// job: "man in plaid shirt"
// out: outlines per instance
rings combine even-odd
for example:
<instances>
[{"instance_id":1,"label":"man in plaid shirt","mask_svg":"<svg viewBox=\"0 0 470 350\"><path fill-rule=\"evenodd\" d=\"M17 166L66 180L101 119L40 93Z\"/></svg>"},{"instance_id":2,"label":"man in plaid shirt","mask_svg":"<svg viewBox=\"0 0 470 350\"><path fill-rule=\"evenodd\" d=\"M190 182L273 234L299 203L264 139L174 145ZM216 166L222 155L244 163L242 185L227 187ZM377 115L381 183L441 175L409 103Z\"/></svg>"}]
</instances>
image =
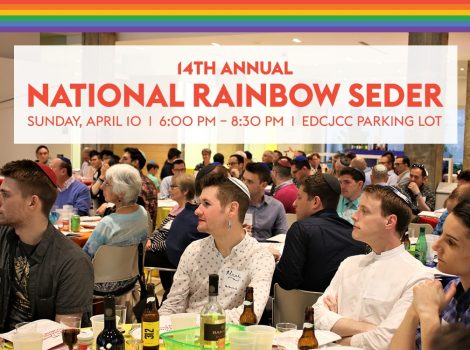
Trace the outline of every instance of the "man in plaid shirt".
<instances>
[{"instance_id":1,"label":"man in plaid shirt","mask_svg":"<svg viewBox=\"0 0 470 350\"><path fill-rule=\"evenodd\" d=\"M407 312L405 317L392 340L390 350L399 350L413 349L416 341L416 348L426 350L432 348L433 337L438 331L442 324L449 323L461 323L470 326L470 266L468 262L470 258L470 201L464 200L457 205L449 215L444 224L444 230L442 235L432 248L438 253L438 269L443 272L459 276L458 280L450 282L444 290L439 280L426 281L413 288L413 302Z\"/></svg>"}]
</instances>

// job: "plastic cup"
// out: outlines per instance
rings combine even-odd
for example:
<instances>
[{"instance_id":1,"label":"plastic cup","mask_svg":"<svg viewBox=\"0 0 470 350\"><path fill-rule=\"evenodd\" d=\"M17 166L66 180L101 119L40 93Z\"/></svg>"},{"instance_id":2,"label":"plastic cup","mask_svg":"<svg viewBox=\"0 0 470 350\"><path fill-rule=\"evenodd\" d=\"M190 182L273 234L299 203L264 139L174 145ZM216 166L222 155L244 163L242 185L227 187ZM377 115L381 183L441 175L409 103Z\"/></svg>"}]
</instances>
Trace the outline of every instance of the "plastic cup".
<instances>
[{"instance_id":1,"label":"plastic cup","mask_svg":"<svg viewBox=\"0 0 470 350\"><path fill-rule=\"evenodd\" d=\"M99 314L99 315L92 316L90 319L92 324L93 335L95 339L97 338L104 328L104 316L103 314ZM120 323L119 322L119 316L116 316L116 324Z\"/></svg>"},{"instance_id":2,"label":"plastic cup","mask_svg":"<svg viewBox=\"0 0 470 350\"><path fill-rule=\"evenodd\" d=\"M235 332L230 334L230 349L233 350L253 350L255 349L256 339L254 334L246 331L244 331L239 332Z\"/></svg>"},{"instance_id":3,"label":"plastic cup","mask_svg":"<svg viewBox=\"0 0 470 350\"><path fill-rule=\"evenodd\" d=\"M116 316L120 317L119 318L119 322L117 324L118 328L121 328L123 323L124 324L126 323L127 307L124 305L116 305L115 308Z\"/></svg>"},{"instance_id":4,"label":"plastic cup","mask_svg":"<svg viewBox=\"0 0 470 350\"><path fill-rule=\"evenodd\" d=\"M187 328L197 327L197 319L199 316L199 314L193 313L180 313L176 314L170 315L170 318L172 326L172 330L186 329Z\"/></svg>"},{"instance_id":5,"label":"plastic cup","mask_svg":"<svg viewBox=\"0 0 470 350\"><path fill-rule=\"evenodd\" d=\"M254 325L246 327L246 331L254 334L256 339L255 350L271 350L274 336L276 329L272 327L268 326L260 325Z\"/></svg>"},{"instance_id":6,"label":"plastic cup","mask_svg":"<svg viewBox=\"0 0 470 350\"><path fill-rule=\"evenodd\" d=\"M126 349L131 350L142 350L143 348L143 343L140 339L130 338L126 340L127 345Z\"/></svg>"},{"instance_id":7,"label":"plastic cup","mask_svg":"<svg viewBox=\"0 0 470 350\"><path fill-rule=\"evenodd\" d=\"M286 332L293 330L297 330L297 325L293 323L277 323L276 326L276 330L281 333Z\"/></svg>"},{"instance_id":8,"label":"plastic cup","mask_svg":"<svg viewBox=\"0 0 470 350\"><path fill-rule=\"evenodd\" d=\"M61 318L60 323L64 325L68 328L75 328L80 329L81 327L81 317L73 316L65 316Z\"/></svg>"},{"instance_id":9,"label":"plastic cup","mask_svg":"<svg viewBox=\"0 0 470 350\"><path fill-rule=\"evenodd\" d=\"M13 342L14 350L42 350L43 340L43 334L36 332L27 331L23 329L15 334L13 338Z\"/></svg>"}]
</instances>

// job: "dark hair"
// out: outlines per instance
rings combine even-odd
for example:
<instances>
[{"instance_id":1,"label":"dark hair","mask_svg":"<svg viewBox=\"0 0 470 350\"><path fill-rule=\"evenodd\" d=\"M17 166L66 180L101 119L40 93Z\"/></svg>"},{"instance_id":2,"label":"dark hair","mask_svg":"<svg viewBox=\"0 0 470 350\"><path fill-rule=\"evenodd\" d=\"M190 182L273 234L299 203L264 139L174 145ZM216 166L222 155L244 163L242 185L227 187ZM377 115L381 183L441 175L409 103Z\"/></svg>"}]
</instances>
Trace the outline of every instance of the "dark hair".
<instances>
[{"instance_id":1,"label":"dark hair","mask_svg":"<svg viewBox=\"0 0 470 350\"><path fill-rule=\"evenodd\" d=\"M259 162L256 162L252 163L247 163L245 171L247 171L256 174L259 178L261 182L265 182L270 183L271 181L270 171L268 167L265 163Z\"/></svg>"},{"instance_id":2,"label":"dark hair","mask_svg":"<svg viewBox=\"0 0 470 350\"><path fill-rule=\"evenodd\" d=\"M242 156L238 154L233 154L228 158L234 157L236 158L238 163L240 164L244 164L244 160L243 156Z\"/></svg>"},{"instance_id":3,"label":"dark hair","mask_svg":"<svg viewBox=\"0 0 470 350\"><path fill-rule=\"evenodd\" d=\"M331 210L336 210L340 196L341 191L339 182L334 176L327 174L317 173L317 174L309 176L301 180L299 190L302 189L307 195L309 200L311 200L316 196L320 197L324 209ZM334 189L332 188L332 184L336 188ZM334 183L330 182L334 181Z\"/></svg>"},{"instance_id":4,"label":"dark hair","mask_svg":"<svg viewBox=\"0 0 470 350\"><path fill-rule=\"evenodd\" d=\"M112 166L116 164L119 164L120 159L119 156L118 156L114 154L113 153L110 157L108 162L109 166Z\"/></svg>"},{"instance_id":5,"label":"dark hair","mask_svg":"<svg viewBox=\"0 0 470 350\"><path fill-rule=\"evenodd\" d=\"M196 196L200 196L200 195L202 191L202 187L201 183L203 178L207 175L211 174L212 173L221 173L226 177L230 176L228 171L223 165L209 164L201 169L197 174L195 181L195 190Z\"/></svg>"},{"instance_id":6,"label":"dark hair","mask_svg":"<svg viewBox=\"0 0 470 350\"><path fill-rule=\"evenodd\" d=\"M353 152L348 152L345 154L346 155L344 156L350 160L354 159L356 156L357 155Z\"/></svg>"},{"instance_id":7,"label":"dark hair","mask_svg":"<svg viewBox=\"0 0 470 350\"><path fill-rule=\"evenodd\" d=\"M253 157L251 152L247 150L243 152L246 154L247 159L252 160Z\"/></svg>"},{"instance_id":8,"label":"dark hair","mask_svg":"<svg viewBox=\"0 0 470 350\"><path fill-rule=\"evenodd\" d=\"M428 173L424 165L425 164L421 164L415 163L411 165L411 169L420 169L421 171L421 176L428 176Z\"/></svg>"},{"instance_id":9,"label":"dark hair","mask_svg":"<svg viewBox=\"0 0 470 350\"><path fill-rule=\"evenodd\" d=\"M63 156L59 156L58 159L62 160L61 161L59 165L61 167L58 169L62 169L65 168L68 176L71 177L72 175L72 167L71 162L69 158Z\"/></svg>"},{"instance_id":10,"label":"dark hair","mask_svg":"<svg viewBox=\"0 0 470 350\"><path fill-rule=\"evenodd\" d=\"M102 149L100 153L101 153L101 157L108 156L106 157L110 157L114 155L113 151L106 149Z\"/></svg>"},{"instance_id":11,"label":"dark hair","mask_svg":"<svg viewBox=\"0 0 470 350\"><path fill-rule=\"evenodd\" d=\"M457 180L461 180L470 183L470 170L461 170L457 176Z\"/></svg>"},{"instance_id":12,"label":"dark hair","mask_svg":"<svg viewBox=\"0 0 470 350\"><path fill-rule=\"evenodd\" d=\"M221 202L222 207L226 207L229 203L234 201L239 203L238 219L240 223L243 223L245 215L247 211L250 201L248 196L236 185L225 176L221 173L211 173L211 174L202 178L202 189L213 186L217 187L218 190L217 195L217 199Z\"/></svg>"},{"instance_id":13,"label":"dark hair","mask_svg":"<svg viewBox=\"0 0 470 350\"><path fill-rule=\"evenodd\" d=\"M39 145L36 149L35 154L37 154L40 149L43 148L45 148L49 153L49 150L47 146L43 145Z\"/></svg>"},{"instance_id":14,"label":"dark hair","mask_svg":"<svg viewBox=\"0 0 470 350\"><path fill-rule=\"evenodd\" d=\"M354 181L359 182L357 181L361 181L365 182L365 175L363 171L359 169L352 167L345 167L343 168L342 168L339 175L341 176L346 175L350 175Z\"/></svg>"},{"instance_id":15,"label":"dark hair","mask_svg":"<svg viewBox=\"0 0 470 350\"><path fill-rule=\"evenodd\" d=\"M393 166L395 159L395 157L393 153L389 151L384 152L381 156L382 157L387 157L389 161Z\"/></svg>"},{"instance_id":16,"label":"dark hair","mask_svg":"<svg viewBox=\"0 0 470 350\"><path fill-rule=\"evenodd\" d=\"M146 166L147 171L150 171L152 169L157 169L157 170L159 169L159 165L155 163L149 162Z\"/></svg>"},{"instance_id":17,"label":"dark hair","mask_svg":"<svg viewBox=\"0 0 470 350\"><path fill-rule=\"evenodd\" d=\"M273 153L278 154L279 158L283 156L282 152L281 152L278 150L274 150Z\"/></svg>"},{"instance_id":18,"label":"dark hair","mask_svg":"<svg viewBox=\"0 0 470 350\"><path fill-rule=\"evenodd\" d=\"M312 160L313 156L315 156L320 159L321 159L321 157L319 153L315 152L313 154L312 152L309 156L308 154L308 158L307 156L308 160Z\"/></svg>"},{"instance_id":19,"label":"dark hair","mask_svg":"<svg viewBox=\"0 0 470 350\"><path fill-rule=\"evenodd\" d=\"M439 328L439 329L434 335L431 342L431 349L436 350L440 350L444 349L449 350L455 350L470 349L470 331L467 325L459 323L452 323L443 326Z\"/></svg>"},{"instance_id":20,"label":"dark hair","mask_svg":"<svg viewBox=\"0 0 470 350\"><path fill-rule=\"evenodd\" d=\"M411 164L410 161L409 157L405 155L401 156L397 156L396 159L403 159L403 163L407 165L409 168Z\"/></svg>"},{"instance_id":21,"label":"dark hair","mask_svg":"<svg viewBox=\"0 0 470 350\"><path fill-rule=\"evenodd\" d=\"M176 148L173 147L169 149L167 154L167 158L170 159L170 160L175 158L179 158L181 154L181 151Z\"/></svg>"},{"instance_id":22,"label":"dark hair","mask_svg":"<svg viewBox=\"0 0 470 350\"><path fill-rule=\"evenodd\" d=\"M281 156L274 165L273 168L280 176L282 178L290 178L291 176L291 164L292 160L288 157L284 156Z\"/></svg>"},{"instance_id":23,"label":"dark hair","mask_svg":"<svg viewBox=\"0 0 470 350\"><path fill-rule=\"evenodd\" d=\"M124 153L125 152L129 153L132 162L133 161L138 160L139 168L139 169L143 169L146 163L146 160L141 151L136 148L128 147L124 149Z\"/></svg>"},{"instance_id":24,"label":"dark hair","mask_svg":"<svg viewBox=\"0 0 470 350\"><path fill-rule=\"evenodd\" d=\"M411 220L412 214L411 208L407 204L403 198L398 195L388 186L371 185L366 187L363 191L363 195L367 194L381 201L381 210L382 216L392 215L396 215L397 219L396 230L399 234L400 237L405 233Z\"/></svg>"},{"instance_id":25,"label":"dark hair","mask_svg":"<svg viewBox=\"0 0 470 350\"><path fill-rule=\"evenodd\" d=\"M470 238L470 200L464 200L460 202L459 202L452 211L451 213L456 217L466 226L467 230L466 234L467 238Z\"/></svg>"},{"instance_id":26,"label":"dark hair","mask_svg":"<svg viewBox=\"0 0 470 350\"><path fill-rule=\"evenodd\" d=\"M213 161L216 163L220 163L220 165L223 165L224 163L224 155L221 153L215 153L213 157Z\"/></svg>"},{"instance_id":27,"label":"dark hair","mask_svg":"<svg viewBox=\"0 0 470 350\"><path fill-rule=\"evenodd\" d=\"M95 156L98 156L99 159L102 159L102 157L101 153L95 150L91 150L89 154L90 159Z\"/></svg>"},{"instance_id":28,"label":"dark hair","mask_svg":"<svg viewBox=\"0 0 470 350\"><path fill-rule=\"evenodd\" d=\"M42 212L47 218L57 196L57 188L52 183L48 176L44 172L36 163L30 160L19 160L17 161L13 161L6 164L0 169L0 174L8 178L13 179L19 183L19 188L24 198L25 197L31 195L37 195L42 203Z\"/></svg>"},{"instance_id":29,"label":"dark hair","mask_svg":"<svg viewBox=\"0 0 470 350\"><path fill-rule=\"evenodd\" d=\"M311 166L307 158L303 156L296 156L292 161L292 166L293 164L296 168L297 169L301 169L304 167L308 168L306 169L311 169Z\"/></svg>"},{"instance_id":30,"label":"dark hair","mask_svg":"<svg viewBox=\"0 0 470 350\"><path fill-rule=\"evenodd\" d=\"M305 152L302 150L298 150L294 151L305 157L307 156Z\"/></svg>"},{"instance_id":31,"label":"dark hair","mask_svg":"<svg viewBox=\"0 0 470 350\"><path fill-rule=\"evenodd\" d=\"M181 164L185 165L185 163L183 159L178 159L174 160L171 164L171 169L173 169L175 165Z\"/></svg>"}]
</instances>

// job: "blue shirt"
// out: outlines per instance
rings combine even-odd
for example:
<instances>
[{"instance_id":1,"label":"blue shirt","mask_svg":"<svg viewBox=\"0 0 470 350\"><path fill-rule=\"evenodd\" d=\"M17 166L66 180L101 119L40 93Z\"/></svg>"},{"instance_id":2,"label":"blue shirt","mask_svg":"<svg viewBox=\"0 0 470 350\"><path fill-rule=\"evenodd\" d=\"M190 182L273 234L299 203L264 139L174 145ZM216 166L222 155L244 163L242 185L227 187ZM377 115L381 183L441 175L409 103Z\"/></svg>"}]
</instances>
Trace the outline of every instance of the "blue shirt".
<instances>
[{"instance_id":1,"label":"blue shirt","mask_svg":"<svg viewBox=\"0 0 470 350\"><path fill-rule=\"evenodd\" d=\"M83 249L90 257L94 257L95 253L101 245L116 245L123 246L137 244L146 240L148 235L149 225L147 212L141 205L135 212L124 214L114 213L104 217L97 225L92 234L83 248Z\"/></svg>"},{"instance_id":2,"label":"blue shirt","mask_svg":"<svg viewBox=\"0 0 470 350\"><path fill-rule=\"evenodd\" d=\"M72 179L64 189L59 190L57 198L54 205L61 209L65 205L71 205L78 210L78 215L83 216L89 215L89 211L91 206L91 197L89 188L85 185L79 181Z\"/></svg>"},{"instance_id":3,"label":"blue shirt","mask_svg":"<svg viewBox=\"0 0 470 350\"><path fill-rule=\"evenodd\" d=\"M434 229L433 234L437 235L441 235L443 231L443 225L445 220L449 214L449 213L446 209L442 214L439 219L439 221L435 228Z\"/></svg>"},{"instance_id":4,"label":"blue shirt","mask_svg":"<svg viewBox=\"0 0 470 350\"><path fill-rule=\"evenodd\" d=\"M252 233L253 237L257 239L258 241L270 238L278 234L285 234L288 229L286 213L283 204L279 201L271 197L265 195L261 204L257 207L250 204L247 213L253 214Z\"/></svg>"},{"instance_id":5,"label":"blue shirt","mask_svg":"<svg viewBox=\"0 0 470 350\"><path fill-rule=\"evenodd\" d=\"M337 212L340 217L348 221L349 223L354 224L354 220L352 219L352 215L356 212L359 206L360 195L357 199L351 201L341 195L338 202L337 208Z\"/></svg>"},{"instance_id":6,"label":"blue shirt","mask_svg":"<svg viewBox=\"0 0 470 350\"><path fill-rule=\"evenodd\" d=\"M441 319L446 323L461 323L465 325L470 326L470 290L464 291L463 287L459 279L447 283L445 290L446 292L452 283L457 283L457 290L455 296L451 300L447 307L442 311ZM418 327L416 338L416 349L421 349L421 336L420 327Z\"/></svg>"}]
</instances>

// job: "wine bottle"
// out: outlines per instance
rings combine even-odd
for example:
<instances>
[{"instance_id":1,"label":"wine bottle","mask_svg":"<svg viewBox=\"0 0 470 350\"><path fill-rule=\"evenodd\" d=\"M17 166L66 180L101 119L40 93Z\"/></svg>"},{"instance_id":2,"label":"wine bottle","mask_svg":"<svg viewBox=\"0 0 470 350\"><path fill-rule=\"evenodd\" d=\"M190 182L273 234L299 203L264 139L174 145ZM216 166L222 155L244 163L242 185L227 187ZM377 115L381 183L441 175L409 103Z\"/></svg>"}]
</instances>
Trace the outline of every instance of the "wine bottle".
<instances>
[{"instance_id":1,"label":"wine bottle","mask_svg":"<svg viewBox=\"0 0 470 350\"><path fill-rule=\"evenodd\" d=\"M315 335L314 326L314 311L312 306L308 306L305 310L305 319L303 327L303 332L301 336L298 341L298 350L314 349L318 349L318 342Z\"/></svg>"},{"instance_id":2,"label":"wine bottle","mask_svg":"<svg viewBox=\"0 0 470 350\"><path fill-rule=\"evenodd\" d=\"M125 344L123 336L116 326L115 301L114 296L109 295L104 298L104 328L102 332L98 335L96 342L96 350L125 350Z\"/></svg>"},{"instance_id":3,"label":"wine bottle","mask_svg":"<svg viewBox=\"0 0 470 350\"><path fill-rule=\"evenodd\" d=\"M256 325L257 323L257 317L254 311L254 300L253 293L254 295L253 287L246 287L246 290L244 304L244 309L240 317L240 321L239 323L244 326Z\"/></svg>"},{"instance_id":4,"label":"wine bottle","mask_svg":"<svg viewBox=\"0 0 470 350\"><path fill-rule=\"evenodd\" d=\"M211 274L209 277L209 301L203 308L200 315L200 349L216 349L221 350L225 349L225 312L217 300L219 276L216 274Z\"/></svg>"},{"instance_id":5,"label":"wine bottle","mask_svg":"<svg viewBox=\"0 0 470 350\"><path fill-rule=\"evenodd\" d=\"M150 282L147 286L147 300L145 309L142 315L142 332L143 350L159 350L159 314L156 306L155 285Z\"/></svg>"}]
</instances>

